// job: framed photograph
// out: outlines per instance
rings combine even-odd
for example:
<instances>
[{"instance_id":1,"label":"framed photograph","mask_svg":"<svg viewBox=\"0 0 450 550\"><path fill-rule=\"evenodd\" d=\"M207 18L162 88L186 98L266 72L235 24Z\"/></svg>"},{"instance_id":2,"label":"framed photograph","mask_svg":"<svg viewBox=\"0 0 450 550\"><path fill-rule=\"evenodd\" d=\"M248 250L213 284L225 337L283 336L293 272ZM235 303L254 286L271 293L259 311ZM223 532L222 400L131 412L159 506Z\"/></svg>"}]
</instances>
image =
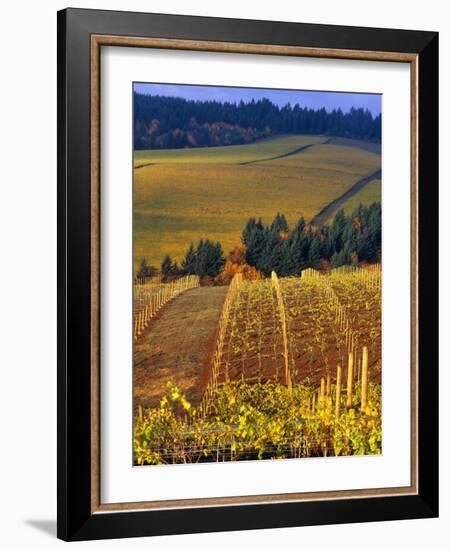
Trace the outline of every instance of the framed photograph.
<instances>
[{"instance_id":1,"label":"framed photograph","mask_svg":"<svg viewBox=\"0 0 450 550\"><path fill-rule=\"evenodd\" d=\"M58 12L58 240L59 244L58 397L58 537L75 540L433 517L438 515L437 205L438 197L438 34L431 32L70 9Z\"/></svg>"}]
</instances>

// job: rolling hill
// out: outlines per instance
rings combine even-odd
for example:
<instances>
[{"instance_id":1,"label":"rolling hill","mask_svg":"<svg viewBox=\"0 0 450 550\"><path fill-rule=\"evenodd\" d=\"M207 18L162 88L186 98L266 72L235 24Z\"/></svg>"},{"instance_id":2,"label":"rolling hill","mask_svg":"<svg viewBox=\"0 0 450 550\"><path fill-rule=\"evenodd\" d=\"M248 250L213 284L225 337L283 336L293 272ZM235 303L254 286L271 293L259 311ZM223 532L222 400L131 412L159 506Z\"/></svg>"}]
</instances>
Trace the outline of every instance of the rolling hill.
<instances>
[{"instance_id":1,"label":"rolling hill","mask_svg":"<svg viewBox=\"0 0 450 550\"><path fill-rule=\"evenodd\" d=\"M169 254L180 262L190 243L203 238L221 241L225 252L239 243L243 225L250 216L271 220L277 212L283 212L290 223L294 223L301 215L310 220L327 205L339 197L360 180L380 169L381 155L367 149L364 142L319 136L290 135L267 139L247 145L185 149L138 151L134 157L134 263L135 269L144 255L151 264L159 265L164 255ZM360 192L363 202L377 195L375 182L368 193Z\"/></svg>"}]
</instances>

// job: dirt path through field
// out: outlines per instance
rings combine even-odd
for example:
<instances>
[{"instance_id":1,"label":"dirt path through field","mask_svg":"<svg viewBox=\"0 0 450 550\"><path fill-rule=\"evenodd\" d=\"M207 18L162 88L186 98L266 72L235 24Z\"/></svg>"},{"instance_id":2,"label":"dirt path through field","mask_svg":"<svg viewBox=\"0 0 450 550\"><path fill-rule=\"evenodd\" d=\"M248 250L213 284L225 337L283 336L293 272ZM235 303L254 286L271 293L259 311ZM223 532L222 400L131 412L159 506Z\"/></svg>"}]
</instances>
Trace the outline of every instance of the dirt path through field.
<instances>
[{"instance_id":1,"label":"dirt path through field","mask_svg":"<svg viewBox=\"0 0 450 550\"><path fill-rule=\"evenodd\" d=\"M194 405L202 398L202 387L201 374L209 365L214 349L219 319L228 287L200 287L185 292L164 307L152 321L142 337L134 345L134 387L135 405L140 404L146 407L157 406L166 388L168 380L174 381Z\"/></svg>"},{"instance_id":2,"label":"dirt path through field","mask_svg":"<svg viewBox=\"0 0 450 550\"><path fill-rule=\"evenodd\" d=\"M375 172L361 179L343 194L323 208L311 221L312 225L322 226L328 218L336 211L350 198L358 192L370 182L376 179L381 179L382 170L376 170Z\"/></svg>"},{"instance_id":3,"label":"dirt path through field","mask_svg":"<svg viewBox=\"0 0 450 550\"><path fill-rule=\"evenodd\" d=\"M137 165L134 166L134 170L140 169L149 166L154 166L158 163L149 162L148 163L144 163Z\"/></svg>"}]
</instances>

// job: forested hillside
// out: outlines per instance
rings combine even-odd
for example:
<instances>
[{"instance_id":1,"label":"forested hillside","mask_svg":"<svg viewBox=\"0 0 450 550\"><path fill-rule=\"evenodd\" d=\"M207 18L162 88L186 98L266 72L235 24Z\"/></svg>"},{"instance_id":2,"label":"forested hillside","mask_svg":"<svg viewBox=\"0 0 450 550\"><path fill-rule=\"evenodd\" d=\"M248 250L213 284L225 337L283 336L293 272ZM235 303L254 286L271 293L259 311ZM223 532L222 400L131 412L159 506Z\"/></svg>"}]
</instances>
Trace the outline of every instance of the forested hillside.
<instances>
[{"instance_id":1,"label":"forested hillside","mask_svg":"<svg viewBox=\"0 0 450 550\"><path fill-rule=\"evenodd\" d=\"M330 135L376 142L381 141L381 115L374 117L370 111L359 108L353 108L345 114L340 108L329 112L323 108L315 110L298 105L287 104L281 108L267 99L236 103L186 100L181 98L159 96L134 93L134 146L135 150L235 145L250 143L258 139L281 134L295 134Z\"/></svg>"}]
</instances>

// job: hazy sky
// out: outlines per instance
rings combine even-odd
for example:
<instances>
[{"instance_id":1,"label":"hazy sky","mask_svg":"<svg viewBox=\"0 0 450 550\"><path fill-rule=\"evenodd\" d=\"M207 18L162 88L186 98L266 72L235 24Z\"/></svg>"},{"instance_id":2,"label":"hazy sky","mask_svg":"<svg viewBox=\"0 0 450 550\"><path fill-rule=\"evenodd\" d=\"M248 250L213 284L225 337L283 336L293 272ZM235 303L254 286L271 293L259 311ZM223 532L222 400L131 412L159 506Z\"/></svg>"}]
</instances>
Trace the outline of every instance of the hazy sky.
<instances>
[{"instance_id":1,"label":"hazy sky","mask_svg":"<svg viewBox=\"0 0 450 550\"><path fill-rule=\"evenodd\" d=\"M236 103L242 100L246 102L259 99L266 98L281 107L289 102L293 105L297 103L301 106L317 109L324 107L328 112L339 107L346 113L352 107L360 107L368 109L374 116L381 113L381 94L370 94L318 91L303 91L268 89L244 88L186 85L134 83L134 90L139 93L177 97L198 100L213 100Z\"/></svg>"}]
</instances>

